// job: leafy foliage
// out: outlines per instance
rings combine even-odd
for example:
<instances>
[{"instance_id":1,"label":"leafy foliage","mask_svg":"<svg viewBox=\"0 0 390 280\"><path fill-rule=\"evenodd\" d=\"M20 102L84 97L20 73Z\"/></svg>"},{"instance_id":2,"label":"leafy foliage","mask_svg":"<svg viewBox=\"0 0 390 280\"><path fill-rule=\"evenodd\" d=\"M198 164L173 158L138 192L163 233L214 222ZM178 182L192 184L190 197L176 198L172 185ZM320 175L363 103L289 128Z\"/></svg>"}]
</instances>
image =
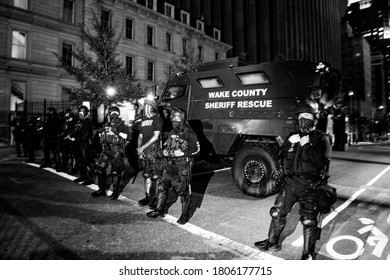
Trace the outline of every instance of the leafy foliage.
<instances>
[{"instance_id":1,"label":"leafy foliage","mask_svg":"<svg viewBox=\"0 0 390 280\"><path fill-rule=\"evenodd\" d=\"M170 79L176 76L177 73L186 73L197 72L199 66L203 61L203 59L199 57L198 51L196 49L196 44L189 40L185 49L185 52L180 56L172 56L172 60L168 67L164 73L164 81L162 81L162 85L165 86L166 82Z\"/></svg>"},{"instance_id":2,"label":"leafy foliage","mask_svg":"<svg viewBox=\"0 0 390 280\"><path fill-rule=\"evenodd\" d=\"M95 33L81 28L81 39L88 45L90 52L87 52L85 48L78 48L72 51L72 56L80 63L77 66L68 64L66 60L57 54L55 54L60 61L63 68L71 75L75 77L81 86L78 88L72 88L69 93L69 100L80 104L84 101L90 101L93 108L102 104L107 105L114 103L133 100L142 96L142 90L140 85L134 78L127 74L118 58L118 54L116 50L119 44L120 36L116 37L116 28L109 26L105 26L93 12L93 24ZM106 91L108 87L113 87L116 93L112 96L108 96Z\"/></svg>"}]
</instances>

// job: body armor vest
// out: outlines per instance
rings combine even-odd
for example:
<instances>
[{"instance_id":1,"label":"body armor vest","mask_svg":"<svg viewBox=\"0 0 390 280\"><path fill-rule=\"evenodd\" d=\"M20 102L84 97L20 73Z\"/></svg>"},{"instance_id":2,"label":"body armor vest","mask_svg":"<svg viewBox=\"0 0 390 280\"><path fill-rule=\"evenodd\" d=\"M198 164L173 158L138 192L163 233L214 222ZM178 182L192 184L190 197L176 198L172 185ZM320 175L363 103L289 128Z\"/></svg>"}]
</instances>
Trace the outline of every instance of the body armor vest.
<instances>
[{"instance_id":1,"label":"body armor vest","mask_svg":"<svg viewBox=\"0 0 390 280\"><path fill-rule=\"evenodd\" d=\"M185 155L189 147L188 142L182 138L182 136L184 132L182 132L177 134L172 134L167 140L165 144L165 148L168 153L170 157L174 157L174 151L182 151Z\"/></svg>"}]
</instances>

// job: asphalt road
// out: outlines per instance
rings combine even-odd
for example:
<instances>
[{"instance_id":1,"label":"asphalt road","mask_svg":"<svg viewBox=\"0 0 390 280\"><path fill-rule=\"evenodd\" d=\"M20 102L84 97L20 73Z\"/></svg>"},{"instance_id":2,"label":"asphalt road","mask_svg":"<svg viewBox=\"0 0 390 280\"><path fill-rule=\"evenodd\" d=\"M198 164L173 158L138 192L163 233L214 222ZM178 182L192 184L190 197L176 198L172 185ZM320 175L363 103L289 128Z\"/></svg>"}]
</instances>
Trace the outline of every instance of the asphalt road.
<instances>
[{"instance_id":1,"label":"asphalt road","mask_svg":"<svg viewBox=\"0 0 390 280\"><path fill-rule=\"evenodd\" d=\"M299 259L302 248L300 243L302 232L297 209L293 208L283 237L283 248L281 252L270 254L260 252L252 245L256 241L266 238L270 219L268 212L274 201L274 196L262 199L245 196L233 184L229 167L195 175L193 182L193 216L188 224L182 226L175 223L180 214L180 202L173 205L165 218L150 219L145 215L149 210L136 204L143 196L142 177L138 176L134 183L128 185L118 201L110 201L107 197L93 198L89 195L97 185L84 186L72 182L73 177L50 169L39 169L35 164L29 165L11 157L3 157L0 164L0 259L90 259L177 260L288 259ZM385 172L378 177L390 164L390 147L386 145L353 146L348 152L334 152L331 167L331 183L338 187L339 199L334 212L324 218L322 237L317 246L319 252L318 259L387 259L390 252L389 238L390 234L389 193L387 183L390 179L390 172Z\"/></svg>"}]
</instances>

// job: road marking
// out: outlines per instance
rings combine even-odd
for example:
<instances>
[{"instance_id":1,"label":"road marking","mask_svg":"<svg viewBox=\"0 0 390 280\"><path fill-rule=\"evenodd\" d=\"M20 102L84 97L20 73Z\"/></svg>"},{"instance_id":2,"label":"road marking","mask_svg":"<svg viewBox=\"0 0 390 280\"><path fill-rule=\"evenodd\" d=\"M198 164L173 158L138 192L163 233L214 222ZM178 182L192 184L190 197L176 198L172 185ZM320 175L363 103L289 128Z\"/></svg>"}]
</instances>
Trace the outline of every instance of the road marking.
<instances>
[{"instance_id":1,"label":"road marking","mask_svg":"<svg viewBox=\"0 0 390 280\"><path fill-rule=\"evenodd\" d=\"M390 165L386 168L375 177L368 183L367 182L367 186L371 186L373 184L381 177L389 170L390 170Z\"/></svg>"},{"instance_id":2,"label":"road marking","mask_svg":"<svg viewBox=\"0 0 390 280\"><path fill-rule=\"evenodd\" d=\"M346 201L332 212L324 218L321 227L322 228L338 215L338 214L346 208L362 193L366 190L362 185L359 190L356 192ZM390 165L386 168L366 184L365 186L370 186L373 184L388 171L390 170ZM303 245L303 236L292 242L292 246L299 247Z\"/></svg>"},{"instance_id":3,"label":"road marking","mask_svg":"<svg viewBox=\"0 0 390 280\"><path fill-rule=\"evenodd\" d=\"M246 245L232 240L223 236L217 234L204 229L190 223L186 223L185 225L181 225L176 222L178 218L177 218L168 214L159 219L162 219L191 233L199 236L207 240L212 241L228 250L232 251L240 255L251 259L262 260L283 260L285 259L268 254ZM52 168L43 168L52 173L62 177L73 181L77 177L61 172L56 172L56 170ZM120 195L118 199L124 201L130 202L134 206L138 206L138 203L135 201L122 195ZM97 190L98 186L95 184L85 186L93 190ZM31 166L39 168L39 165L32 163L25 163ZM226 168L218 170L218 171L222 171L226 170ZM108 191L108 194L111 194L111 191ZM145 213L148 212L145 208Z\"/></svg>"}]
</instances>

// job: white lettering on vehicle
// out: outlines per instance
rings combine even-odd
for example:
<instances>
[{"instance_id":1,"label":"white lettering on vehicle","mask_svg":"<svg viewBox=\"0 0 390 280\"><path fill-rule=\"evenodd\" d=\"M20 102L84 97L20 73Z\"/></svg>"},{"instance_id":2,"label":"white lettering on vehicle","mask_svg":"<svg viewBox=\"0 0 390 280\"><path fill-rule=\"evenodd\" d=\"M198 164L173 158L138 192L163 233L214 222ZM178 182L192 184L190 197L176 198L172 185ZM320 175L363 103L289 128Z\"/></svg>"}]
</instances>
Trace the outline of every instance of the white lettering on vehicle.
<instances>
[{"instance_id":1,"label":"white lettering on vehicle","mask_svg":"<svg viewBox=\"0 0 390 280\"><path fill-rule=\"evenodd\" d=\"M267 99L247 100L244 100L237 101L221 101L205 102L205 109L218 109L231 108L231 109L235 108L239 109L252 108L272 108L273 104L272 105L272 100ZM268 88L259 88L257 89L250 89L227 91L222 91L208 92L208 99L215 99L234 98L238 98L243 99L241 98L256 97L263 97L266 95Z\"/></svg>"}]
</instances>

